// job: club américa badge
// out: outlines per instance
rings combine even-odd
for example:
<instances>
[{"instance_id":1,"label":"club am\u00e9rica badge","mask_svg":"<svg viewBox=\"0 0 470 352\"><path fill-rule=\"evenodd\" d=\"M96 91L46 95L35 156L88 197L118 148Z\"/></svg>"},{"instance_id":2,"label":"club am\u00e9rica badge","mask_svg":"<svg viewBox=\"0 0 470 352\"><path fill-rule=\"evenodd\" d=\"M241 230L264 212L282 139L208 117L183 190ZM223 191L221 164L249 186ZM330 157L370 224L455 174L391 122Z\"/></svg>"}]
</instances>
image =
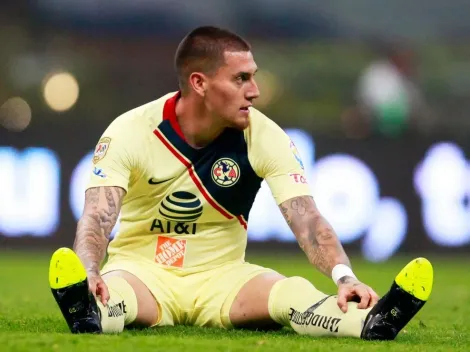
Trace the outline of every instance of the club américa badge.
<instances>
[{"instance_id":1,"label":"club am\u00e9rica badge","mask_svg":"<svg viewBox=\"0 0 470 352\"><path fill-rule=\"evenodd\" d=\"M238 164L233 160L229 158L221 158L216 161L213 165L211 171L213 181L218 185L222 187L228 187L232 186L239 180L240 176L240 168Z\"/></svg>"}]
</instances>

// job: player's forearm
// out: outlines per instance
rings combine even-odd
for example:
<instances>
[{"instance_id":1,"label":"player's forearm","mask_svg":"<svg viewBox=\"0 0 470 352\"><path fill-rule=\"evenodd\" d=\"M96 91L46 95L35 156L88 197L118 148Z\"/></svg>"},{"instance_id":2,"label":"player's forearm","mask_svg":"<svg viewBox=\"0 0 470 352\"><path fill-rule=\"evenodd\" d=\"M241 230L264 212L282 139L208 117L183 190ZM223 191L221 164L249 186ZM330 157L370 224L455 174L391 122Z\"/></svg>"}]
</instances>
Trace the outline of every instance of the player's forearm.
<instances>
[{"instance_id":1,"label":"player's forearm","mask_svg":"<svg viewBox=\"0 0 470 352\"><path fill-rule=\"evenodd\" d=\"M320 214L311 219L312 226L307 233L297 236L298 241L300 246L307 256L310 262L316 266L321 272L330 277L333 269L338 264L344 264L351 267L350 262L337 236L332 228L324 218Z\"/></svg>"},{"instance_id":2,"label":"player's forearm","mask_svg":"<svg viewBox=\"0 0 470 352\"><path fill-rule=\"evenodd\" d=\"M99 215L97 214L84 214L78 223L77 232L74 245L74 250L89 273L99 273L100 265L105 256L108 240L108 236L106 236L100 224Z\"/></svg>"},{"instance_id":3,"label":"player's forearm","mask_svg":"<svg viewBox=\"0 0 470 352\"><path fill-rule=\"evenodd\" d=\"M344 264L350 267L350 262L333 228L320 213L316 207L312 197L303 196L294 198L286 202L281 205L281 210L297 239L300 246L307 256L310 262L326 275L330 277L334 267L338 264Z\"/></svg>"},{"instance_id":4,"label":"player's forearm","mask_svg":"<svg viewBox=\"0 0 470 352\"><path fill-rule=\"evenodd\" d=\"M84 213L78 223L77 232L74 245L74 249L89 273L99 273L101 263L105 256L107 246L111 232L118 218L120 207L120 201L124 193L122 189L115 187L102 187L88 189L85 196L85 208Z\"/></svg>"}]
</instances>

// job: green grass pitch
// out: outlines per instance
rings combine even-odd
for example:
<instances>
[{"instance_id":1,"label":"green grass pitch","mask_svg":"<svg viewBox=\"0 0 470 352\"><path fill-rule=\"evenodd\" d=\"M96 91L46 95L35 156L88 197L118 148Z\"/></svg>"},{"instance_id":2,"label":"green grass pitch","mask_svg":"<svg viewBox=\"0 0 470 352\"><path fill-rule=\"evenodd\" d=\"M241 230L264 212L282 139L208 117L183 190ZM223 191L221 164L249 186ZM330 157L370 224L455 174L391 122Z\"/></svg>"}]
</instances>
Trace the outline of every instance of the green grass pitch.
<instances>
[{"instance_id":1,"label":"green grass pitch","mask_svg":"<svg viewBox=\"0 0 470 352\"><path fill-rule=\"evenodd\" d=\"M105 335L95 336L70 334L49 289L47 276L49 253L15 252L0 252L0 351L101 351L205 351L350 351L470 351L470 258L458 258L448 259L428 256L434 267L435 279L433 291L430 300L394 342L369 342L351 338L315 338L297 335L289 328L274 332L265 332L200 328L183 326L135 331L126 331L119 335ZM288 276L301 275L312 281L319 289L329 293L334 291L335 287L329 279L316 272L307 262L302 254L295 255L289 254L263 255L247 253L247 261L271 267ZM373 287L381 295L386 292L396 274L413 257L402 256L386 262L375 264L352 258L354 269L359 278Z\"/></svg>"}]
</instances>

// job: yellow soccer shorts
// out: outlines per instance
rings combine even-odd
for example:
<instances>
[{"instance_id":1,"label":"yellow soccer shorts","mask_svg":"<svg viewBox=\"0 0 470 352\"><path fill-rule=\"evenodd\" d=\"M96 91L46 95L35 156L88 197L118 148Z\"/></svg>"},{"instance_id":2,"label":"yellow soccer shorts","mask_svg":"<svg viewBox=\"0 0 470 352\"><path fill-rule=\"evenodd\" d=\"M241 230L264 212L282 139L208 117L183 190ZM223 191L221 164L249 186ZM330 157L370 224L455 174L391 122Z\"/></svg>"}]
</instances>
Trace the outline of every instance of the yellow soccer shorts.
<instances>
[{"instance_id":1,"label":"yellow soccer shorts","mask_svg":"<svg viewBox=\"0 0 470 352\"><path fill-rule=\"evenodd\" d=\"M127 271L137 277L145 284L156 299L159 309L159 320L154 326L192 325L197 326L217 327L229 329L233 327L229 318L229 314L232 304L241 288L250 280L259 274L275 272L273 270L249 263L228 263L218 267L204 271L187 274L162 268L149 261L133 258L116 256L111 257L102 269L101 274L117 270Z\"/></svg>"}]
</instances>

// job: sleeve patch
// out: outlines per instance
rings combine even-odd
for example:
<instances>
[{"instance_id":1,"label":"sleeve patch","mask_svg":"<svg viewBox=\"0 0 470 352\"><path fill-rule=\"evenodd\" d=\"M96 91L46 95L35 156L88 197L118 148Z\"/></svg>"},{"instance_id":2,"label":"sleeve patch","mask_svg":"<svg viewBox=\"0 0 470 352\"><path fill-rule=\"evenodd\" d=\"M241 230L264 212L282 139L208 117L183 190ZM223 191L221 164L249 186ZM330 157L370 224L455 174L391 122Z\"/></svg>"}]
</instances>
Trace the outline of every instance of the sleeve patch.
<instances>
[{"instance_id":1,"label":"sleeve patch","mask_svg":"<svg viewBox=\"0 0 470 352\"><path fill-rule=\"evenodd\" d=\"M106 154L110 144L112 138L106 137L100 139L96 147L93 158L93 163L97 164L96 163L104 158Z\"/></svg>"}]
</instances>

